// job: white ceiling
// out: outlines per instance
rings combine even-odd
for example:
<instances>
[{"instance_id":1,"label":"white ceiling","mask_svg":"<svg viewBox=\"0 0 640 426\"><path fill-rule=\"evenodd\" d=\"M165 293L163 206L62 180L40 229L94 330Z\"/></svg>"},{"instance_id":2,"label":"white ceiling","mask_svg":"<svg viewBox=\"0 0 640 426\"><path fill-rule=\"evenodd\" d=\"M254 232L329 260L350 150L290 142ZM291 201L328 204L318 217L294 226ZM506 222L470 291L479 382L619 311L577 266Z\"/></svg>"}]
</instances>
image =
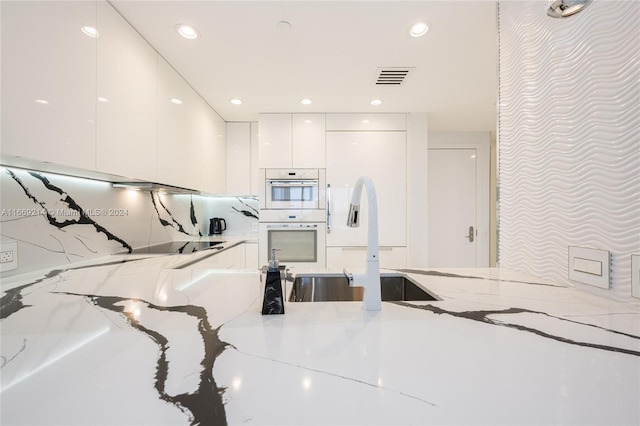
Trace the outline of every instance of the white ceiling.
<instances>
[{"instance_id":1,"label":"white ceiling","mask_svg":"<svg viewBox=\"0 0 640 426\"><path fill-rule=\"evenodd\" d=\"M497 52L496 1L468 1L154 1L110 0L110 2L175 69L181 74L226 121L256 121L260 112L429 112L429 129L440 131L496 131ZM375 77L379 67L415 67L402 86L375 86ZM431 31L421 39L408 36L409 26L420 20L431 22ZM179 23L190 24L198 29L200 38L188 41L177 34L174 26ZM289 32L278 29L280 20L292 24ZM229 103L230 98L242 98L244 105L234 106ZM313 105L303 106L299 101L303 98L313 98ZM375 97L385 102L377 107L369 105Z\"/></svg>"}]
</instances>

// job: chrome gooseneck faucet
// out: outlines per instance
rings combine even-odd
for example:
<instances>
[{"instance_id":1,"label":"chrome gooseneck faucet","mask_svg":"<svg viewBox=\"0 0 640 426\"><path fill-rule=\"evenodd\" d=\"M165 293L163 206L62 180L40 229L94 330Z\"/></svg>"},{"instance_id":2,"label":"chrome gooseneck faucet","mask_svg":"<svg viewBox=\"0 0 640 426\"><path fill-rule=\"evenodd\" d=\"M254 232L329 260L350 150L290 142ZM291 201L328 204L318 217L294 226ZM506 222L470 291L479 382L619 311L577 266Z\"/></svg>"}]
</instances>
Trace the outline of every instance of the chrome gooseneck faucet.
<instances>
[{"instance_id":1,"label":"chrome gooseneck faucet","mask_svg":"<svg viewBox=\"0 0 640 426\"><path fill-rule=\"evenodd\" d=\"M379 256L378 233L377 199L374 184L370 177L364 176L358 179L355 185L352 196L347 223L348 227L359 227L359 215L361 195L363 186L366 188L368 205L368 229L367 252L366 269L365 274L358 274L354 275L350 273L345 269L343 271L348 280L351 287L364 287L363 308L368 311L376 311L381 310L381 294L380 279Z\"/></svg>"}]
</instances>

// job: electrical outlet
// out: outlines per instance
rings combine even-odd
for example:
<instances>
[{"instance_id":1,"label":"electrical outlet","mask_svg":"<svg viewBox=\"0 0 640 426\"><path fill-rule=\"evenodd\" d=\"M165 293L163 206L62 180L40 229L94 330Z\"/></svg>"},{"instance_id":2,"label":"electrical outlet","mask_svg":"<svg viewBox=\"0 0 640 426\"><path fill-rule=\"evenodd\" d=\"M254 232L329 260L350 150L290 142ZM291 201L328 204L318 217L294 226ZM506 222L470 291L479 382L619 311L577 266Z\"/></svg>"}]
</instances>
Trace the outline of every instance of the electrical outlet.
<instances>
[{"instance_id":1,"label":"electrical outlet","mask_svg":"<svg viewBox=\"0 0 640 426\"><path fill-rule=\"evenodd\" d=\"M17 242L13 241L4 241L0 243L0 271L5 272L5 271L14 270L18 268L18 261Z\"/></svg>"},{"instance_id":2,"label":"electrical outlet","mask_svg":"<svg viewBox=\"0 0 640 426\"><path fill-rule=\"evenodd\" d=\"M13 251L9 250L5 251L2 251L0 254L0 263L8 263L13 262Z\"/></svg>"}]
</instances>

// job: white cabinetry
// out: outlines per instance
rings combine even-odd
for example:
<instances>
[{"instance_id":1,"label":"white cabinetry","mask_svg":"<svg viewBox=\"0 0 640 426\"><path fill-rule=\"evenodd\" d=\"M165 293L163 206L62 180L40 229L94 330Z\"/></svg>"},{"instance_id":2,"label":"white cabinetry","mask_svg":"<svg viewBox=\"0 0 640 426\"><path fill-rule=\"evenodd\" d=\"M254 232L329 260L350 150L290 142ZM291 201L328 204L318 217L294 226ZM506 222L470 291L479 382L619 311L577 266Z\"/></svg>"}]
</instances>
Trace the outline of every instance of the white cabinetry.
<instances>
[{"instance_id":1,"label":"white cabinetry","mask_svg":"<svg viewBox=\"0 0 640 426\"><path fill-rule=\"evenodd\" d=\"M291 168L292 138L291 114L260 114L259 119L259 168Z\"/></svg>"},{"instance_id":2,"label":"white cabinetry","mask_svg":"<svg viewBox=\"0 0 640 426\"><path fill-rule=\"evenodd\" d=\"M324 158L325 152L325 114L261 114L259 118L259 168L325 168Z\"/></svg>"},{"instance_id":3,"label":"white cabinetry","mask_svg":"<svg viewBox=\"0 0 640 426\"><path fill-rule=\"evenodd\" d=\"M2 153L91 170L95 169L96 73L96 38L82 33L81 28L87 26L96 28L96 2L53 2L3 1L1 18L2 40Z\"/></svg>"},{"instance_id":4,"label":"white cabinetry","mask_svg":"<svg viewBox=\"0 0 640 426\"><path fill-rule=\"evenodd\" d=\"M158 62L158 170L158 182L182 187L195 188L200 176L200 155L194 129L190 122L193 118L195 95L189 86L173 68L163 59L159 57Z\"/></svg>"},{"instance_id":5,"label":"white cabinetry","mask_svg":"<svg viewBox=\"0 0 640 426\"><path fill-rule=\"evenodd\" d=\"M188 266L187 269L245 269L245 251L244 244L240 244L218 252Z\"/></svg>"},{"instance_id":6,"label":"white cabinetry","mask_svg":"<svg viewBox=\"0 0 640 426\"><path fill-rule=\"evenodd\" d=\"M213 111L167 62L158 57L158 182L187 188L202 189L209 192L224 193L225 169L224 123Z\"/></svg>"},{"instance_id":7,"label":"white cabinetry","mask_svg":"<svg viewBox=\"0 0 640 426\"><path fill-rule=\"evenodd\" d=\"M198 96L198 106L200 122L199 144L201 148L199 162L200 160L200 184L194 188L213 194L224 194L226 182L226 163L225 158L226 148L225 144L226 124L223 119Z\"/></svg>"},{"instance_id":8,"label":"white cabinetry","mask_svg":"<svg viewBox=\"0 0 640 426\"><path fill-rule=\"evenodd\" d=\"M226 124L226 194L231 195L251 195L251 123L247 122L231 122Z\"/></svg>"},{"instance_id":9,"label":"white cabinetry","mask_svg":"<svg viewBox=\"0 0 640 426\"><path fill-rule=\"evenodd\" d=\"M2 153L67 167L68 172L83 175L80 169L134 179L146 180L222 194L225 186L225 123L210 107L106 1L11 1L2 3ZM89 27L97 31L98 37L90 35Z\"/></svg>"},{"instance_id":10,"label":"white cabinetry","mask_svg":"<svg viewBox=\"0 0 640 426\"><path fill-rule=\"evenodd\" d=\"M330 192L331 206L331 230L327 239L328 246L367 246L368 200L364 190L360 209L361 219L359 228L350 228L346 226L348 211L354 184L359 177L366 175L372 178L376 190L379 226L379 246L406 246L406 132L391 132L327 132L327 184L331 186Z\"/></svg>"},{"instance_id":11,"label":"white cabinetry","mask_svg":"<svg viewBox=\"0 0 640 426\"><path fill-rule=\"evenodd\" d=\"M326 131L405 131L407 128L407 115L403 113L354 113L350 114L326 114Z\"/></svg>"},{"instance_id":12,"label":"white cabinetry","mask_svg":"<svg viewBox=\"0 0 640 426\"><path fill-rule=\"evenodd\" d=\"M325 168L325 114L292 114L292 162L291 167L298 168Z\"/></svg>"},{"instance_id":13,"label":"white cabinetry","mask_svg":"<svg viewBox=\"0 0 640 426\"><path fill-rule=\"evenodd\" d=\"M258 242L251 242L249 243L244 243L245 253L245 269L260 269L259 261L259 257Z\"/></svg>"},{"instance_id":14,"label":"white cabinetry","mask_svg":"<svg viewBox=\"0 0 640 426\"><path fill-rule=\"evenodd\" d=\"M350 228L346 226L347 217L354 184L359 177L366 175L372 178L376 189L379 229L380 263L383 268L401 268L406 266L407 246L407 161L406 114L328 114L326 138L326 181L330 188L330 208L331 218L330 231L327 236L327 264L328 268L365 267L368 221L368 199L365 191L362 195L360 211L361 217L359 228Z\"/></svg>"},{"instance_id":15,"label":"white cabinetry","mask_svg":"<svg viewBox=\"0 0 640 426\"><path fill-rule=\"evenodd\" d=\"M157 181L156 161L157 133L157 89L158 55L120 15L107 2L98 2L98 30L100 35L98 39L97 72L97 137L96 170L122 176Z\"/></svg>"}]
</instances>

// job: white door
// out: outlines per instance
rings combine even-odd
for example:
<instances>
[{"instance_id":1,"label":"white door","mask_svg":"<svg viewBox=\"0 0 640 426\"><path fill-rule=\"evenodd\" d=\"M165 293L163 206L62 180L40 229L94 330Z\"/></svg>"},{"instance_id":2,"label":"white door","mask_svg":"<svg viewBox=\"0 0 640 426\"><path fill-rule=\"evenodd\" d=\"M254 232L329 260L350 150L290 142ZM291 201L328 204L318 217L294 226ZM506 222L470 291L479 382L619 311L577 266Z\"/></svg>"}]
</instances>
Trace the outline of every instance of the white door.
<instances>
[{"instance_id":1,"label":"white door","mask_svg":"<svg viewBox=\"0 0 640 426\"><path fill-rule=\"evenodd\" d=\"M429 267L476 267L477 233L476 160L477 154L475 149L428 149L428 229Z\"/></svg>"}]
</instances>

